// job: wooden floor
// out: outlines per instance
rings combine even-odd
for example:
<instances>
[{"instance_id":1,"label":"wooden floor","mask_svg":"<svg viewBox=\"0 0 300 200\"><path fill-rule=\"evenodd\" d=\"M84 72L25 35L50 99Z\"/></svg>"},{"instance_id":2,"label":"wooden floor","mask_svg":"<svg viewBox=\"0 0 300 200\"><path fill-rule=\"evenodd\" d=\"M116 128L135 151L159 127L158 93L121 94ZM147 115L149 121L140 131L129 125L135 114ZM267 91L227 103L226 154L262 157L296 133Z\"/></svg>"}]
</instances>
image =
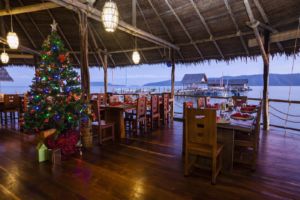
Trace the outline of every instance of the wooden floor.
<instances>
[{"instance_id":1,"label":"wooden floor","mask_svg":"<svg viewBox=\"0 0 300 200\"><path fill-rule=\"evenodd\" d=\"M259 160L256 173L236 165L232 174L221 174L217 180L217 185L211 185L209 173L200 170L189 177L183 177L183 166L181 156L182 126L181 122L174 122L174 126L154 132L152 136L147 135L129 139L121 144L109 144L102 147L96 145L93 149L84 152L83 157L77 156L66 161L60 165L54 166L49 163L37 163L35 151L35 141L33 136L23 135L15 131L1 130L0 135L0 199L6 200L13 199L28 199L32 200L47 199L97 199L101 200L108 199L162 199L166 200L185 199L256 199L300 199L300 135L286 134L281 130L273 130L267 135L261 137Z\"/></svg>"}]
</instances>

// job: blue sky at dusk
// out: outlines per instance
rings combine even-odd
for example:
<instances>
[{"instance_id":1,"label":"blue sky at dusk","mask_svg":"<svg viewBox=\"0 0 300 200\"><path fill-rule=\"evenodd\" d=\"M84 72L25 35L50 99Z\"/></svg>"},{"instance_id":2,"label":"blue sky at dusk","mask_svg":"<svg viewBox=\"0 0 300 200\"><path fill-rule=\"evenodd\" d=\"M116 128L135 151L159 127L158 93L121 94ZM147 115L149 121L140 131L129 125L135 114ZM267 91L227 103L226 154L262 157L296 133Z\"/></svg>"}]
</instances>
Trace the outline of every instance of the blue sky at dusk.
<instances>
[{"instance_id":1,"label":"blue sky at dusk","mask_svg":"<svg viewBox=\"0 0 300 200\"><path fill-rule=\"evenodd\" d=\"M182 79L185 73L205 73L209 77L217 77L231 75L233 76L238 75L244 75L261 74L263 71L263 65L262 60L259 56L256 61L247 60L249 61L241 60L233 61L228 63L224 62L214 62L198 64L176 65L176 72L175 76L177 81ZM126 85L142 85L146 83L168 80L170 79L171 69L164 64L160 64L156 65L142 65L134 67L109 69L108 74L109 75L108 79L109 83L116 84ZM16 86L26 86L31 84L31 81L34 75L34 69L27 67L7 67L8 71L15 81L13 82L2 82L1 85ZM277 73L284 74L291 73L292 61L293 61L292 57L278 56L272 58L270 65L270 73ZM90 78L92 82L103 81L103 70L95 67L95 68L90 69ZM298 55L294 67L294 73L300 73L300 59Z\"/></svg>"}]
</instances>

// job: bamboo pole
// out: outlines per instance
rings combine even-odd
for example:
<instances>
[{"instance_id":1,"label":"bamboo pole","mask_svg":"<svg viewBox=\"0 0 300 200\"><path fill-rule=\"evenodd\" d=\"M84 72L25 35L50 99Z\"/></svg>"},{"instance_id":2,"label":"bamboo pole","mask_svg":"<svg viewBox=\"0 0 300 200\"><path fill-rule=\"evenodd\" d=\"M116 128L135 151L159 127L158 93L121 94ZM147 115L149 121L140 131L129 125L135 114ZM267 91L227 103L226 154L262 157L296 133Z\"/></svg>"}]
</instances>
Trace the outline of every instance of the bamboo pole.
<instances>
[{"instance_id":1,"label":"bamboo pole","mask_svg":"<svg viewBox=\"0 0 300 200\"><path fill-rule=\"evenodd\" d=\"M85 13L81 12L79 12L79 17L80 37L80 49L81 53L80 57L81 61L81 83L83 92L85 96L86 100L89 100L90 88L90 84L88 66L88 33L87 20L87 16Z\"/></svg>"},{"instance_id":2,"label":"bamboo pole","mask_svg":"<svg viewBox=\"0 0 300 200\"><path fill-rule=\"evenodd\" d=\"M41 3L30 5L18 7L14 8L10 10L4 9L5 10L0 10L0 16L16 15L19 14L35 12L45 10L61 7L61 6L51 2L47 2L45 3Z\"/></svg>"},{"instance_id":3,"label":"bamboo pole","mask_svg":"<svg viewBox=\"0 0 300 200\"><path fill-rule=\"evenodd\" d=\"M264 62L264 69L263 80L264 84L263 89L263 129L265 130L269 130L269 125L270 121L269 116L269 102L268 95L269 77L269 61L270 43L270 33L267 29L264 34L264 49L266 53L267 57L267 62Z\"/></svg>"},{"instance_id":4,"label":"bamboo pole","mask_svg":"<svg viewBox=\"0 0 300 200\"><path fill-rule=\"evenodd\" d=\"M105 53L104 56L104 64L103 68L104 72L104 89L105 97L107 97L108 85L107 72L108 64L107 53Z\"/></svg>"},{"instance_id":5,"label":"bamboo pole","mask_svg":"<svg viewBox=\"0 0 300 200\"><path fill-rule=\"evenodd\" d=\"M175 53L173 49L171 51L171 60L172 64L171 77L171 97L173 100L173 102L171 108L171 119L173 122L174 114L174 102L175 86Z\"/></svg>"}]
</instances>

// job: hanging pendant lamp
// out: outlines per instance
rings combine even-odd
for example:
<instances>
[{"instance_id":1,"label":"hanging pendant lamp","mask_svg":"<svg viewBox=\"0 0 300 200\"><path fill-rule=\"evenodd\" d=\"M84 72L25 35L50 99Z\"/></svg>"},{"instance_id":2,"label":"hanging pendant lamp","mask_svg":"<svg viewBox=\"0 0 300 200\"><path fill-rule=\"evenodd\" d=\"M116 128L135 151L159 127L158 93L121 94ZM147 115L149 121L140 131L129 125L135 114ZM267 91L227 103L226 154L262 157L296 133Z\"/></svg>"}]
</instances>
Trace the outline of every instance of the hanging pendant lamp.
<instances>
[{"instance_id":1,"label":"hanging pendant lamp","mask_svg":"<svg viewBox=\"0 0 300 200\"><path fill-rule=\"evenodd\" d=\"M1 61L3 64L7 64L9 61L9 57L7 53L5 52L5 48L4 46L4 51L2 52L0 57Z\"/></svg>"},{"instance_id":2,"label":"hanging pendant lamp","mask_svg":"<svg viewBox=\"0 0 300 200\"><path fill-rule=\"evenodd\" d=\"M107 32L114 32L116 29L118 25L119 19L119 14L118 9L116 3L110 0L110 1L105 2L104 7L103 5L102 16L102 22L104 27Z\"/></svg>"},{"instance_id":3,"label":"hanging pendant lamp","mask_svg":"<svg viewBox=\"0 0 300 200\"><path fill-rule=\"evenodd\" d=\"M8 33L6 38L7 40L8 45L10 49L17 49L19 46L19 39L17 35L13 30L12 18L12 14L11 17L11 31L9 32Z\"/></svg>"},{"instance_id":4,"label":"hanging pendant lamp","mask_svg":"<svg viewBox=\"0 0 300 200\"><path fill-rule=\"evenodd\" d=\"M137 50L137 42L135 37L135 50L133 51L132 58L134 64L139 64L141 58L139 52Z\"/></svg>"}]
</instances>

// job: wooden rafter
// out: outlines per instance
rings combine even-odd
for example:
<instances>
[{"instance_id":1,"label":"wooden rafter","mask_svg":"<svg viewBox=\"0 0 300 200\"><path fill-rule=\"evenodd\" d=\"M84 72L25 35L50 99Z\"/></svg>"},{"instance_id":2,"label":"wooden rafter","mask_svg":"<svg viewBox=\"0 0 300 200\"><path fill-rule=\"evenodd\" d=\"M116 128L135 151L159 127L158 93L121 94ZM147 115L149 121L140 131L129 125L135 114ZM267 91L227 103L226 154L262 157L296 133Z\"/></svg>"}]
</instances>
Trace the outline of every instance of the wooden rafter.
<instances>
[{"instance_id":1,"label":"wooden rafter","mask_svg":"<svg viewBox=\"0 0 300 200\"><path fill-rule=\"evenodd\" d=\"M235 27L237 32L239 35L240 40L243 47L247 55L249 55L249 51L245 41L242 35L241 35L238 33L242 33L241 32L237 23L235 19L234 15L230 6L228 2L228 0L224 0L225 5L228 12L233 23Z\"/></svg>"},{"instance_id":2,"label":"wooden rafter","mask_svg":"<svg viewBox=\"0 0 300 200\"><path fill-rule=\"evenodd\" d=\"M190 0L191 3L197 14L200 19L206 30L210 36L210 37L218 52L224 60L224 56L219 46L214 38L212 33L209 27L200 11L194 1L195 0Z\"/></svg>"},{"instance_id":3,"label":"wooden rafter","mask_svg":"<svg viewBox=\"0 0 300 200\"><path fill-rule=\"evenodd\" d=\"M152 32L148 22L141 8L139 3L137 2L136 1L137 5L137 9L138 8L140 13L141 13L143 20L147 28L149 33L153 34L153 32ZM164 55L162 53L160 49L158 49L158 51L162 58L163 58Z\"/></svg>"},{"instance_id":4,"label":"wooden rafter","mask_svg":"<svg viewBox=\"0 0 300 200\"><path fill-rule=\"evenodd\" d=\"M217 41L220 40L225 40L237 37L249 35L253 35L253 31L249 31L247 32L240 32L236 34L231 34L217 37L213 38ZM161 49L165 47L159 46L154 46L150 47L138 48L139 51L147 51L157 49ZM133 49L126 49L124 50L111 51L108 53L112 54L116 54L120 53L129 52L133 51ZM211 38L207 38L207 39L196 40L194 41L197 45L198 44L204 43L211 42ZM189 42L187 43L183 43L175 44L180 47L184 46L188 46L192 44Z\"/></svg>"},{"instance_id":5,"label":"wooden rafter","mask_svg":"<svg viewBox=\"0 0 300 200\"><path fill-rule=\"evenodd\" d=\"M15 15L19 14L35 12L45 10L56 8L60 7L60 6L52 2L47 2L45 3L40 3L31 5L23 6L11 9L12 10L5 10L7 9L1 10L0 11L0 16Z\"/></svg>"},{"instance_id":6,"label":"wooden rafter","mask_svg":"<svg viewBox=\"0 0 300 200\"><path fill-rule=\"evenodd\" d=\"M93 56L96 61L96 62L100 68L100 64L98 59L96 55L94 54L96 53L92 53ZM73 15L73 18L75 22L76 26L79 26L79 23L76 17L75 16L75 12ZM91 31L89 25L88 26L88 33L90 37L91 35ZM88 41L89 45L88 43L89 47L93 46L91 45L89 39Z\"/></svg>"},{"instance_id":7,"label":"wooden rafter","mask_svg":"<svg viewBox=\"0 0 300 200\"><path fill-rule=\"evenodd\" d=\"M270 37L270 43L275 43L283 41L293 40L297 38L300 38L300 34L299 34L297 29L293 30L291 30L278 33L272 34ZM259 46L256 40L257 39L250 39L248 42L248 46L251 47ZM262 39L264 39L263 36Z\"/></svg>"},{"instance_id":8,"label":"wooden rafter","mask_svg":"<svg viewBox=\"0 0 300 200\"><path fill-rule=\"evenodd\" d=\"M118 29L132 35L136 36L140 38L156 44L159 45L164 46L178 50L180 48L175 45L165 40L151 34L140 29L136 28L121 20L120 20L118 25ZM49 0L52 2L57 3L57 4L66 8L69 9L76 11L80 10L87 13L88 17L89 17L97 21L101 21L101 11L88 5L82 3L78 1L72 0Z\"/></svg>"},{"instance_id":9,"label":"wooden rafter","mask_svg":"<svg viewBox=\"0 0 300 200\"><path fill-rule=\"evenodd\" d=\"M19 50L29 53L33 54L40 55L40 52L37 51L25 46L21 45L19 45ZM7 42L5 38L1 37L0 38L0 43L7 45Z\"/></svg>"},{"instance_id":10,"label":"wooden rafter","mask_svg":"<svg viewBox=\"0 0 300 200\"><path fill-rule=\"evenodd\" d=\"M26 14L29 19L34 26L35 28L38 32L44 41L45 37L45 36L41 31L35 21L32 17L30 13L28 13ZM22 6L24 6L24 4L22 0L18 0L19 4Z\"/></svg>"},{"instance_id":11,"label":"wooden rafter","mask_svg":"<svg viewBox=\"0 0 300 200\"><path fill-rule=\"evenodd\" d=\"M24 26L20 19L19 20L18 16L14 16L14 17L17 22L17 23L25 34L27 38L30 42L33 48L36 49L37 49L37 46L34 41L30 34L29 34L27 30Z\"/></svg>"},{"instance_id":12,"label":"wooden rafter","mask_svg":"<svg viewBox=\"0 0 300 200\"><path fill-rule=\"evenodd\" d=\"M178 22L184 31L186 35L190 41L191 43L194 47L199 55L200 55L201 59L204 59L203 55L196 43L193 40L193 39L189 33L181 20L177 14L174 10L172 6L170 4L168 0L165 0L166 3L169 8L172 12Z\"/></svg>"},{"instance_id":13,"label":"wooden rafter","mask_svg":"<svg viewBox=\"0 0 300 200\"><path fill-rule=\"evenodd\" d=\"M98 40L98 42L99 40L101 44L105 51L106 50L107 50L106 46L103 41L99 33L97 32L92 24L90 24L90 26L91 30L95 33L94 34ZM108 54L108 56L113 64L115 67L116 65L116 64L111 54ZM97 52L104 51L99 48L98 50L97 48ZM103 52L106 53L106 52L107 51Z\"/></svg>"},{"instance_id":14,"label":"wooden rafter","mask_svg":"<svg viewBox=\"0 0 300 200\"><path fill-rule=\"evenodd\" d=\"M158 12L154 6L151 0L148 0L149 3L152 9L156 15L164 29L172 43L174 43L174 41L173 37L170 32L165 23L160 16ZM177 52L181 58L181 59L185 59L184 58L180 50L181 49L177 50Z\"/></svg>"},{"instance_id":15,"label":"wooden rafter","mask_svg":"<svg viewBox=\"0 0 300 200\"><path fill-rule=\"evenodd\" d=\"M264 62L264 63L268 64L269 62L268 56L265 50L263 42L258 29L257 25L255 23L256 21L253 14L250 4L248 0L244 0L244 4L249 18L252 25L253 30L256 38L257 42L259 45L262 55Z\"/></svg>"},{"instance_id":16,"label":"wooden rafter","mask_svg":"<svg viewBox=\"0 0 300 200\"><path fill-rule=\"evenodd\" d=\"M278 30L274 29L270 26L269 20L267 15L259 1L260 0L254 0L254 3L259 11L265 23L271 27L271 30L269 30L273 33L278 33ZM281 43L279 42L276 43L278 47L282 52L284 49Z\"/></svg>"}]
</instances>

